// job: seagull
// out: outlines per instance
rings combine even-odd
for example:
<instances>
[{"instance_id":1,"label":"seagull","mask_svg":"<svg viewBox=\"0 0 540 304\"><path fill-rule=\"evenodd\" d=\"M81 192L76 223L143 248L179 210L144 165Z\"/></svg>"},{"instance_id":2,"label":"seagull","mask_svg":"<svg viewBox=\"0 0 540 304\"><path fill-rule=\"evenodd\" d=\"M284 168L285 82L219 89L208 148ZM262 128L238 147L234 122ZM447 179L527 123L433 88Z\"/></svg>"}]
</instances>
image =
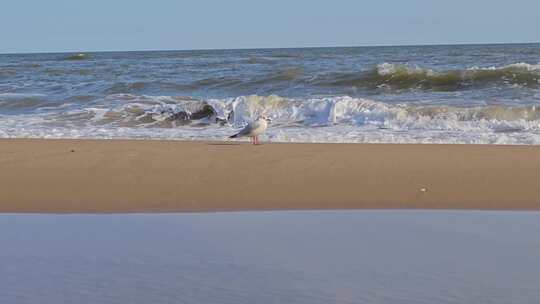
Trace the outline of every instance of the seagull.
<instances>
[{"instance_id":1,"label":"seagull","mask_svg":"<svg viewBox=\"0 0 540 304\"><path fill-rule=\"evenodd\" d=\"M250 137L252 144L259 145L259 141L258 136L262 134L267 130L268 124L272 120L268 117L264 116L259 116L256 120L250 123L237 133L229 137L230 138L246 137Z\"/></svg>"}]
</instances>

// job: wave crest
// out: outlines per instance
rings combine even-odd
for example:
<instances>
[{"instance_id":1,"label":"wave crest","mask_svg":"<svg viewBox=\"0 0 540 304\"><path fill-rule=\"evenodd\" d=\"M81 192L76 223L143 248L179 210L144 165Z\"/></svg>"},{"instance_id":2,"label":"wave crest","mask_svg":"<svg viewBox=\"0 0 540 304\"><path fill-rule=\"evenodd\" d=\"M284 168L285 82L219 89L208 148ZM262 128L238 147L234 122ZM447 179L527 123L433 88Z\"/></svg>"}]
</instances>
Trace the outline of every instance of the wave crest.
<instances>
[{"instance_id":1,"label":"wave crest","mask_svg":"<svg viewBox=\"0 0 540 304\"><path fill-rule=\"evenodd\" d=\"M266 96L241 96L233 98L204 100L187 97L157 96L146 96L127 94L111 95L91 107L75 110L60 108L37 114L11 115L0 116L0 137L22 136L55 137L127 137L220 139L262 114L272 117L273 123L267 135L277 141L340 142L391 142L474 143L529 143L540 144L540 108L533 106L518 106L514 107L498 105L473 107L461 107L409 104L393 104L348 96L305 99L286 98L274 95Z\"/></svg>"},{"instance_id":2,"label":"wave crest","mask_svg":"<svg viewBox=\"0 0 540 304\"><path fill-rule=\"evenodd\" d=\"M533 65L525 63L518 63L500 67L481 68L475 67L464 70L437 71L407 64L401 64L383 63L378 65L373 69L367 72L334 74L328 75L318 82L319 85L328 86L357 86L362 87L407 89L457 90L474 87L483 86L494 83L501 83L514 85L533 86L535 87L540 86L540 65Z\"/></svg>"},{"instance_id":3,"label":"wave crest","mask_svg":"<svg viewBox=\"0 0 540 304\"><path fill-rule=\"evenodd\" d=\"M345 96L328 98L300 99L291 99L274 95L266 96L242 96L234 98L202 100L185 97L170 97L166 96L156 97L125 94L109 96L107 104L118 104L114 108L95 107L59 114L54 117L53 121L67 121L74 122L87 120L97 125L111 125L125 127L149 127L172 128L183 126L195 126L228 125L232 127L240 127L262 114L273 117L273 126L278 128L344 126L367 128L388 129L399 131L424 130L453 130L458 131L481 130L490 130L496 132L512 132L526 130L540 130L540 107L532 106L520 106L512 107L499 105L476 107L463 107L392 104L366 99Z\"/></svg>"}]
</instances>

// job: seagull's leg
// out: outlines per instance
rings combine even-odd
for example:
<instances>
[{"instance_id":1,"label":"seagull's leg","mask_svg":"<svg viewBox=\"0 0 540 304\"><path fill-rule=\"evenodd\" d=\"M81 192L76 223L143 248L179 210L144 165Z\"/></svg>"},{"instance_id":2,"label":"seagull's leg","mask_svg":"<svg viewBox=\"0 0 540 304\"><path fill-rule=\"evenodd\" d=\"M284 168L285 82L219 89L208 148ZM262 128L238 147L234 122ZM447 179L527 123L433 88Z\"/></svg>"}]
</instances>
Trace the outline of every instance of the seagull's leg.
<instances>
[{"instance_id":1,"label":"seagull's leg","mask_svg":"<svg viewBox=\"0 0 540 304\"><path fill-rule=\"evenodd\" d=\"M250 137L250 141L254 146L255 144L255 137Z\"/></svg>"},{"instance_id":2,"label":"seagull's leg","mask_svg":"<svg viewBox=\"0 0 540 304\"><path fill-rule=\"evenodd\" d=\"M256 141L256 144L259 145L260 144L258 136L255 137Z\"/></svg>"}]
</instances>

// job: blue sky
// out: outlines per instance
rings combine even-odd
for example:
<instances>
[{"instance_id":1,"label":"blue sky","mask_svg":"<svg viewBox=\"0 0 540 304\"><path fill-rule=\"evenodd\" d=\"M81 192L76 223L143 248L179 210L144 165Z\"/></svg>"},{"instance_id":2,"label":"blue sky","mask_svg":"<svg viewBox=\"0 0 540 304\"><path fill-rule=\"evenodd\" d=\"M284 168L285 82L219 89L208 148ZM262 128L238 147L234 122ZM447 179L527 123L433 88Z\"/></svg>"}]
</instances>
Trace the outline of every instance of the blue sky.
<instances>
[{"instance_id":1,"label":"blue sky","mask_svg":"<svg viewBox=\"0 0 540 304\"><path fill-rule=\"evenodd\" d=\"M246 0L143 0L3 0L0 12L0 53L64 51L189 49L330 46L478 43L507 42L540 42L540 0L408 0L335 0L331 1L277 0L268 1Z\"/></svg>"}]
</instances>

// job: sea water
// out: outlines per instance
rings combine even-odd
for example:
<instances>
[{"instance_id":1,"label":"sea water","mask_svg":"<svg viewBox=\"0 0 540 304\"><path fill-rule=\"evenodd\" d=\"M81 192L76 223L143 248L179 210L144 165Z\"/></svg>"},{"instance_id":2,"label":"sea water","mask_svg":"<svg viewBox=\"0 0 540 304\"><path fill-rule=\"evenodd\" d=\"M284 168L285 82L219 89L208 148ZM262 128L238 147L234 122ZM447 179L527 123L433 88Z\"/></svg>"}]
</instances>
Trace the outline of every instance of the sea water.
<instances>
[{"instance_id":1,"label":"sea water","mask_svg":"<svg viewBox=\"0 0 540 304\"><path fill-rule=\"evenodd\" d=\"M540 44L472 45L231 50L21 54L0 54L0 137L67 138L122 138L222 140L259 115L270 116L273 122L266 136L268 140L284 142L342 142L540 144Z\"/></svg>"}]
</instances>

